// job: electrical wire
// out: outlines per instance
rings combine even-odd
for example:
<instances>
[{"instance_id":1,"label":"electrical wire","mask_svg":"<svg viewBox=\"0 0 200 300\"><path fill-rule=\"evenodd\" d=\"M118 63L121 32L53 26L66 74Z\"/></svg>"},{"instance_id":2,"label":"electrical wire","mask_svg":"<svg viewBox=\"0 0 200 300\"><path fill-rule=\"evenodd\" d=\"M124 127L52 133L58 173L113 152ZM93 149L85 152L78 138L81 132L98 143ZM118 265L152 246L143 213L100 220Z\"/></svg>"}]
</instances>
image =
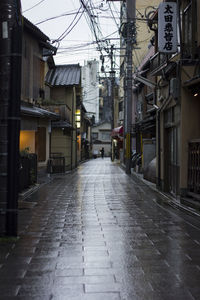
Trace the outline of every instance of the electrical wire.
<instances>
[{"instance_id":1,"label":"electrical wire","mask_svg":"<svg viewBox=\"0 0 200 300\"><path fill-rule=\"evenodd\" d=\"M76 12L67 12L60 15L59 15L45 19L34 24L36 25L36 26L49 21L63 17L72 15L76 15L77 14L77 10ZM81 13L80 11L79 13Z\"/></svg>"},{"instance_id":2,"label":"electrical wire","mask_svg":"<svg viewBox=\"0 0 200 300\"><path fill-rule=\"evenodd\" d=\"M80 7L76 14L74 18L68 27L56 40L52 41L52 43L63 41L61 40L64 39L73 29L77 24L81 18L84 12L84 11L82 12L77 21L75 21L82 7L81 5Z\"/></svg>"},{"instance_id":3,"label":"electrical wire","mask_svg":"<svg viewBox=\"0 0 200 300\"><path fill-rule=\"evenodd\" d=\"M111 4L108 2L109 7L113 18L116 25L119 31L119 26L117 22L113 12L112 9Z\"/></svg>"},{"instance_id":4,"label":"electrical wire","mask_svg":"<svg viewBox=\"0 0 200 300\"><path fill-rule=\"evenodd\" d=\"M29 8L22 12L24 13L29 11L36 7L45 1L46 0L41 0L41 1L37 3L33 6Z\"/></svg>"},{"instance_id":5,"label":"electrical wire","mask_svg":"<svg viewBox=\"0 0 200 300\"><path fill-rule=\"evenodd\" d=\"M118 31L118 29L105 37L102 32L100 20L104 18L109 18L114 21L117 26L118 26L116 18L119 18L115 14L118 10L113 10L110 4L106 3L106 5L101 1L83 0L79 0L81 4L78 10L74 10L63 13L59 15L50 17L43 20L38 21L35 25L39 25L49 21L68 16L75 16L71 22L59 37L51 41L53 44L56 43L58 44L58 53L60 57L65 54L73 51L72 55L75 54L82 53L87 50L92 50L92 51L96 50L100 52L104 56L103 52L105 51L109 55L109 46L110 40ZM73 45L66 47L60 47L60 42L63 42L67 35L71 34L70 33L80 20L83 14L85 15L88 25L95 38L95 40L91 42L83 44ZM33 6L23 12L27 12L40 4L46 0L41 0ZM101 17L101 12L108 15L102 16ZM97 49L95 49L95 45L97 45ZM111 16L109 15L111 12Z\"/></svg>"}]
</instances>

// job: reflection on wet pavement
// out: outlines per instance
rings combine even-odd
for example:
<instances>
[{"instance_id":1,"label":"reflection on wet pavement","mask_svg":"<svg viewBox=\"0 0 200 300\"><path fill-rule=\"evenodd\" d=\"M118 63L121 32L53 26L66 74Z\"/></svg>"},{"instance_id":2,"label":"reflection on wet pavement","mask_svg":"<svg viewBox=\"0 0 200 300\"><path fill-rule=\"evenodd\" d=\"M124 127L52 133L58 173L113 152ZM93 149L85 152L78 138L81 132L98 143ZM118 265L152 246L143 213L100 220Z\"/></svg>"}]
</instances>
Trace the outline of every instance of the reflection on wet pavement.
<instances>
[{"instance_id":1,"label":"reflection on wet pavement","mask_svg":"<svg viewBox=\"0 0 200 300\"><path fill-rule=\"evenodd\" d=\"M20 211L19 215L20 223L20 239L15 242L0 243L0 299L64 299L111 300L116 299L132 300L199 299L200 291L200 234L199 227L193 226L188 222L176 211L172 211L165 205L158 205L155 200L159 196L143 184L135 181L124 173L122 169L116 164L111 163L109 159L95 159L81 165L77 172L63 176L59 176L52 182L43 187L28 199L38 203L34 208Z\"/></svg>"}]
</instances>

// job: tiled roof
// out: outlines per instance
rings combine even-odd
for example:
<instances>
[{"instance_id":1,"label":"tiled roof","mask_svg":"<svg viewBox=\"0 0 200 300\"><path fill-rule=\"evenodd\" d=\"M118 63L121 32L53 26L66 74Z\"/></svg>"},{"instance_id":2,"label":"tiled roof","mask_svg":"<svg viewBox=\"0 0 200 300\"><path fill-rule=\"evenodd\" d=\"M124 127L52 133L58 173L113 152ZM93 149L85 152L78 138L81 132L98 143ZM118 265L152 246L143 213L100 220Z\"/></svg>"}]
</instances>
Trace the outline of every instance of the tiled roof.
<instances>
[{"instance_id":1,"label":"tiled roof","mask_svg":"<svg viewBox=\"0 0 200 300\"><path fill-rule=\"evenodd\" d=\"M52 123L52 127L55 128L68 128L73 129L72 125L66 121L62 120L58 121L53 121Z\"/></svg>"},{"instance_id":2,"label":"tiled roof","mask_svg":"<svg viewBox=\"0 0 200 300\"><path fill-rule=\"evenodd\" d=\"M47 74L45 79L46 83L50 85L51 86L69 86L78 85L80 84L81 72L81 68L79 64L75 64L71 65L62 65L56 66L52 69L49 70Z\"/></svg>"},{"instance_id":3,"label":"tiled roof","mask_svg":"<svg viewBox=\"0 0 200 300\"><path fill-rule=\"evenodd\" d=\"M59 115L56 113L51 112L47 110L34 106L21 105L21 112L24 116L25 115L36 117L43 118L48 118L53 120L59 119Z\"/></svg>"}]
</instances>

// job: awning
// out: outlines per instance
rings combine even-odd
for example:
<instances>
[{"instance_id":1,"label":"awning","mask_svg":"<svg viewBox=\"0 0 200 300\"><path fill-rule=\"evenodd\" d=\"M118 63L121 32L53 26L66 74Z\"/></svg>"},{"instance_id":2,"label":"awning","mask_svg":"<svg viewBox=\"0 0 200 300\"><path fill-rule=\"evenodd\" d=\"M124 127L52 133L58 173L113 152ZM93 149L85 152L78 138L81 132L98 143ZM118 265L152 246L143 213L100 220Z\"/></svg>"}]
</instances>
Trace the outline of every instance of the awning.
<instances>
[{"instance_id":1,"label":"awning","mask_svg":"<svg viewBox=\"0 0 200 300\"><path fill-rule=\"evenodd\" d=\"M138 122L136 122L134 132L144 132L155 133L156 127L156 115L152 115L154 116L149 117Z\"/></svg>"},{"instance_id":2,"label":"awning","mask_svg":"<svg viewBox=\"0 0 200 300\"><path fill-rule=\"evenodd\" d=\"M122 138L123 136L123 126L118 126L120 127L117 127L113 129L111 134L112 138Z\"/></svg>"},{"instance_id":3,"label":"awning","mask_svg":"<svg viewBox=\"0 0 200 300\"><path fill-rule=\"evenodd\" d=\"M59 115L56 113L51 112L49 111L35 106L31 106L21 105L21 113L22 115L35 117L42 118L46 118L54 120L59 119Z\"/></svg>"},{"instance_id":4,"label":"awning","mask_svg":"<svg viewBox=\"0 0 200 300\"><path fill-rule=\"evenodd\" d=\"M52 127L55 128L68 128L73 129L72 125L66 121L61 120L59 121L53 121L52 123Z\"/></svg>"}]
</instances>

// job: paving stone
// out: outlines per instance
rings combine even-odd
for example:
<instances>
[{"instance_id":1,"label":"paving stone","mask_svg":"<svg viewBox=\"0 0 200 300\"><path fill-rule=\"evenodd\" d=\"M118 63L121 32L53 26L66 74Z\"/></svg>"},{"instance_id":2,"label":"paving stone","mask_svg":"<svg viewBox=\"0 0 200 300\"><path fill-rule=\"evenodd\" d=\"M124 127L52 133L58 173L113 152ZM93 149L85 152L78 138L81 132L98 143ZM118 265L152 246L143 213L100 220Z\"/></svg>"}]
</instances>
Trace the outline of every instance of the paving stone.
<instances>
[{"instance_id":1,"label":"paving stone","mask_svg":"<svg viewBox=\"0 0 200 300\"><path fill-rule=\"evenodd\" d=\"M54 283L60 285L64 286L66 284L80 283L83 284L103 284L114 283L115 281L115 280L114 276L110 275L100 275L96 276L92 275L94 276L74 276L72 277L68 276L62 277L58 277L56 278Z\"/></svg>"},{"instance_id":2,"label":"paving stone","mask_svg":"<svg viewBox=\"0 0 200 300\"><path fill-rule=\"evenodd\" d=\"M109 292L114 293L112 292L117 292L119 293L121 288L120 284L116 283L109 283L105 284L106 283L102 284L86 284L85 287L85 292L88 293L102 293Z\"/></svg>"},{"instance_id":3,"label":"paving stone","mask_svg":"<svg viewBox=\"0 0 200 300\"><path fill-rule=\"evenodd\" d=\"M119 300L121 299L119 293L93 293L89 294L84 294L74 295L70 295L70 300ZM51 298L54 300L66 300L66 296L58 296Z\"/></svg>"},{"instance_id":4,"label":"paving stone","mask_svg":"<svg viewBox=\"0 0 200 300\"><path fill-rule=\"evenodd\" d=\"M106 158L88 161L72 174L59 175L51 182L45 185L26 201L38 202L33 208L19 212L19 238L16 242L7 244L0 242L0 300L41 300L77 300L190 300L199 299L200 265L200 240L199 236L200 222L197 218L189 217L162 204L158 194L149 189L146 185L126 175L117 164Z\"/></svg>"}]
</instances>

